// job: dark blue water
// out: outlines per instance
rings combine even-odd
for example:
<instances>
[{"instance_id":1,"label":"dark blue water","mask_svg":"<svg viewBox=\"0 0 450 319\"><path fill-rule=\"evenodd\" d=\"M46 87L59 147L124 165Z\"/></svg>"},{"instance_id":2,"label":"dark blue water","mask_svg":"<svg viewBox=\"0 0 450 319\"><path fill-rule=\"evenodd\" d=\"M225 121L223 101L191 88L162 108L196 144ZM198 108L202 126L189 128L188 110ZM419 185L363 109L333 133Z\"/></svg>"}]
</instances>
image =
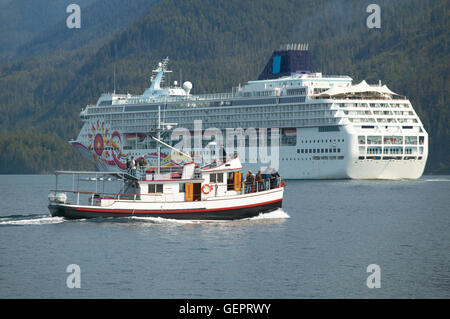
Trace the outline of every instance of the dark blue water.
<instances>
[{"instance_id":1,"label":"dark blue water","mask_svg":"<svg viewBox=\"0 0 450 319\"><path fill-rule=\"evenodd\" d=\"M48 216L47 195L54 185L54 176L4 176L0 177L0 298L290 298L450 298L450 176L426 176L416 181L287 181L283 211L278 211L267 216L242 221L222 222L173 222L160 219L119 219L68 221ZM68 288L66 267L71 264L78 264L81 270L81 288ZM379 264L381 288L369 289L366 284L367 268L370 264Z\"/></svg>"}]
</instances>

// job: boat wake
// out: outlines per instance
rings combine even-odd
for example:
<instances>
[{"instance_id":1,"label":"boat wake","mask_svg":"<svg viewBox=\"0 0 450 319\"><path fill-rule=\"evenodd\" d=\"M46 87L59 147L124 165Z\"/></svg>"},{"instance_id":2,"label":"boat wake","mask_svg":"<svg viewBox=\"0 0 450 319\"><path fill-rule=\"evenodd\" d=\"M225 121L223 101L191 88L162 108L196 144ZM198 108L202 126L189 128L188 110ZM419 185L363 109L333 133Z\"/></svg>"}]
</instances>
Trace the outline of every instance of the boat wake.
<instances>
[{"instance_id":1,"label":"boat wake","mask_svg":"<svg viewBox=\"0 0 450 319\"><path fill-rule=\"evenodd\" d=\"M47 214L43 214L41 215L16 215L4 216L0 217L0 226L13 225L20 225L18 226L27 225L41 225L61 223L66 220L62 217L53 217Z\"/></svg>"},{"instance_id":2,"label":"boat wake","mask_svg":"<svg viewBox=\"0 0 450 319\"><path fill-rule=\"evenodd\" d=\"M124 218L102 219L94 219L91 221L104 221L111 222L111 220L122 222L130 221L143 222L148 222L154 224L172 224L176 225L193 224L224 223L229 223L247 221L252 221L278 219L286 219L291 217L286 212L281 209L278 209L269 213L262 213L254 217L238 220L232 220L228 221L224 220L219 220L215 221L211 220L180 220L157 217L138 217L136 216ZM53 217L47 214L35 214L33 215L13 215L0 217L0 226L11 226L39 225L58 224L67 220L62 217ZM86 219L79 221L87 221Z\"/></svg>"},{"instance_id":3,"label":"boat wake","mask_svg":"<svg viewBox=\"0 0 450 319\"><path fill-rule=\"evenodd\" d=\"M148 222L156 224L165 224L169 223L176 224L200 224L223 223L229 223L247 221L259 220L282 219L286 219L291 217L282 209L278 209L269 213L262 213L254 217L244 219L240 220L182 220L172 219L157 217L141 217L133 216L128 218L132 220L137 221Z\"/></svg>"},{"instance_id":4,"label":"boat wake","mask_svg":"<svg viewBox=\"0 0 450 319\"><path fill-rule=\"evenodd\" d=\"M254 217L249 218L246 220L252 220L271 219L283 219L290 218L290 216L284 211L280 208L272 212L267 213L263 213L258 215Z\"/></svg>"},{"instance_id":5,"label":"boat wake","mask_svg":"<svg viewBox=\"0 0 450 319\"><path fill-rule=\"evenodd\" d=\"M434 178L430 179L423 179L423 181L428 182L450 182L450 179L443 179L437 178Z\"/></svg>"},{"instance_id":6,"label":"boat wake","mask_svg":"<svg viewBox=\"0 0 450 319\"><path fill-rule=\"evenodd\" d=\"M168 223L179 224L191 224L200 222L202 221L190 220L181 220L165 218L157 217L141 217L134 216L127 218L134 221L148 222L156 224L164 224Z\"/></svg>"}]
</instances>

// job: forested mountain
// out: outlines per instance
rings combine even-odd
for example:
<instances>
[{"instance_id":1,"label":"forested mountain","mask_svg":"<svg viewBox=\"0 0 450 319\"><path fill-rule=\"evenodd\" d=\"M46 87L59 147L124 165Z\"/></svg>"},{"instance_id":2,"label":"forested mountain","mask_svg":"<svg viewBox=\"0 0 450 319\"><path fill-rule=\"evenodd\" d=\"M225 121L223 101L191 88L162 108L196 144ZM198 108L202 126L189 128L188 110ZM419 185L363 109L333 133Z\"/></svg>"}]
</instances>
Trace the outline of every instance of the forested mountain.
<instances>
[{"instance_id":1,"label":"forested mountain","mask_svg":"<svg viewBox=\"0 0 450 319\"><path fill-rule=\"evenodd\" d=\"M72 51L82 48L86 48L97 49L115 36L117 32L129 25L146 12L150 8L154 6L160 0L135 0L131 1L121 0L96 0L94 3L81 9L81 18L82 26L77 30L66 28L66 19L69 14L65 13L64 18L42 32L24 45L18 47L15 54L21 58L25 58L48 55L58 51Z\"/></svg>"},{"instance_id":2,"label":"forested mountain","mask_svg":"<svg viewBox=\"0 0 450 319\"><path fill-rule=\"evenodd\" d=\"M174 76L182 69L183 79L194 83L194 93L221 91L231 91L231 87L256 78L274 49L285 43L309 42L314 58L315 70L328 74L351 75L356 82L364 79L373 82L380 80L396 92L409 97L430 135L430 154L427 165L427 172L449 172L450 155L449 140L448 74L449 70L449 2L444 0L380 0L376 2L381 8L381 29L370 29L366 26L367 8L371 1L344 0L340 1L330 0L238 0L217 1L209 0L163 0L109 42L95 50L88 46L92 38L85 38L87 50L65 51L61 54L47 55L48 49L35 58L8 64L0 68L0 132L41 132L48 137L58 135L61 141L76 136L81 124L78 117L79 110L86 104L95 102L101 93L112 90L114 66L116 70L116 86L118 91L139 94L148 86L152 68L163 57L170 56ZM1 157L8 157L4 144L0 144ZM10 167L1 165L1 173L10 172ZM54 37L65 37L55 29ZM30 161L25 157L18 156L17 161ZM41 161L38 153L33 160ZM19 142L11 138L11 143Z\"/></svg>"},{"instance_id":3,"label":"forested mountain","mask_svg":"<svg viewBox=\"0 0 450 319\"><path fill-rule=\"evenodd\" d=\"M69 0L0 0L0 64L15 55L15 49L31 40L41 32L61 20L65 20L67 16L66 11L67 6L74 2ZM97 0L79 0L76 2L82 9Z\"/></svg>"}]
</instances>

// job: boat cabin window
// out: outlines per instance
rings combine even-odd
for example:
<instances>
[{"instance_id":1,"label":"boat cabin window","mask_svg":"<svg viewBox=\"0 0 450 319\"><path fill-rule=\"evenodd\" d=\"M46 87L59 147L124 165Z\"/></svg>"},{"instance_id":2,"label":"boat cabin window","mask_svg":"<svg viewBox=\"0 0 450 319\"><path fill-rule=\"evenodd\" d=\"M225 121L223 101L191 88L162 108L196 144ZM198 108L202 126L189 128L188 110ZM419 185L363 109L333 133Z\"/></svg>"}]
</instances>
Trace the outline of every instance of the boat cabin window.
<instances>
[{"instance_id":1,"label":"boat cabin window","mask_svg":"<svg viewBox=\"0 0 450 319\"><path fill-rule=\"evenodd\" d=\"M163 184L149 184L148 187L148 193L163 193Z\"/></svg>"},{"instance_id":2,"label":"boat cabin window","mask_svg":"<svg viewBox=\"0 0 450 319\"><path fill-rule=\"evenodd\" d=\"M223 183L223 173L217 173L215 174L210 174L210 183Z\"/></svg>"}]
</instances>

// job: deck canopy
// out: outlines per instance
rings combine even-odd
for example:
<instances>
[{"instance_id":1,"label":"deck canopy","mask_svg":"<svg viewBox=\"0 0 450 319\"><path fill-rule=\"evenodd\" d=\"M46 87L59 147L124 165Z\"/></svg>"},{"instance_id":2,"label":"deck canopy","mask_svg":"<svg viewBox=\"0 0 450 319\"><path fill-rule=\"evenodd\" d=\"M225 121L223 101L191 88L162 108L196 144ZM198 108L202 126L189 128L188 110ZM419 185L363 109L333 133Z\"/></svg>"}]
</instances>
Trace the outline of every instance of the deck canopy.
<instances>
[{"instance_id":1,"label":"deck canopy","mask_svg":"<svg viewBox=\"0 0 450 319\"><path fill-rule=\"evenodd\" d=\"M344 87L333 87L327 90L317 94L312 95L312 97L317 98L345 98L350 97L359 98L373 98L392 99L392 96L399 94L393 92L385 85L382 86L378 85L373 86L369 84L364 80L358 84Z\"/></svg>"}]
</instances>

